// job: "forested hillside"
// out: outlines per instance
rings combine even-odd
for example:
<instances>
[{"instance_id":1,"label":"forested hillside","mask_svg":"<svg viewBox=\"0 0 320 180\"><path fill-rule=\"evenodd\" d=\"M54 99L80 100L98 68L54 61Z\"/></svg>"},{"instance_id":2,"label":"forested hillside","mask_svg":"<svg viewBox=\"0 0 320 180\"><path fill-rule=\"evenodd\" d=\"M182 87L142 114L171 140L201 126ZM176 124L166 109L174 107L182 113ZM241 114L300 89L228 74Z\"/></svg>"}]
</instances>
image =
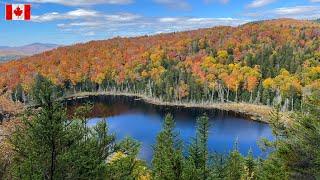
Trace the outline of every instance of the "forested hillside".
<instances>
[{"instance_id":1,"label":"forested hillside","mask_svg":"<svg viewBox=\"0 0 320 180\"><path fill-rule=\"evenodd\" d=\"M60 48L37 55L6 63L0 65L0 87L5 87L13 92L13 99L26 100L35 75L42 74L64 89L71 91L85 91L114 90L141 93L168 101L188 101L197 102L205 100L215 102L243 101L253 103L261 103L269 105L281 102L283 108L288 110L300 108L304 95L308 94L314 89L320 88L320 24L316 22L286 19L255 22L236 27L216 27L192 31L131 38L115 38L108 40L96 41Z\"/></svg>"},{"instance_id":2,"label":"forested hillside","mask_svg":"<svg viewBox=\"0 0 320 180\"><path fill-rule=\"evenodd\" d=\"M32 43L34 44L29 44L27 45L14 47L6 46L0 46L0 63L7 61L20 59L21 58L41 53L46 51L51 50L58 47L60 45L54 44L50 44L36 43Z\"/></svg>"}]
</instances>

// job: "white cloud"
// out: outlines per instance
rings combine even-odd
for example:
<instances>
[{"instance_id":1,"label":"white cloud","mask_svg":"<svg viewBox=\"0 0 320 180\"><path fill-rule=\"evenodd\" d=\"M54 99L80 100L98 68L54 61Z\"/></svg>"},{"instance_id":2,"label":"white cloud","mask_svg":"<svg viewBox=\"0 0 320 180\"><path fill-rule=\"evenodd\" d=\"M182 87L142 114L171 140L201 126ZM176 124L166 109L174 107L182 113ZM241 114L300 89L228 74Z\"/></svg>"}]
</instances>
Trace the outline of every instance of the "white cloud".
<instances>
[{"instance_id":1,"label":"white cloud","mask_svg":"<svg viewBox=\"0 0 320 180\"><path fill-rule=\"evenodd\" d=\"M319 7L313 6L297 6L295 7L286 7L278 8L274 10L274 13L280 15L297 15L301 14L308 13L318 10L319 10Z\"/></svg>"},{"instance_id":2,"label":"white cloud","mask_svg":"<svg viewBox=\"0 0 320 180\"><path fill-rule=\"evenodd\" d=\"M108 14L101 12L92 10L80 9L62 13L58 12L44 13L46 14L32 16L32 21L42 23L53 21L57 21L57 27L62 31L68 33L76 33L85 36L101 36L105 37L124 36L131 36L146 35L158 33L173 32L211 27L219 25L227 25L234 26L250 22L247 20L232 18L212 18L190 17L145 17L137 14L127 13L116 13Z\"/></svg>"},{"instance_id":3,"label":"white cloud","mask_svg":"<svg viewBox=\"0 0 320 180\"><path fill-rule=\"evenodd\" d=\"M90 31L83 34L86 36L92 36L96 35L96 33L92 31Z\"/></svg>"},{"instance_id":4,"label":"white cloud","mask_svg":"<svg viewBox=\"0 0 320 180\"><path fill-rule=\"evenodd\" d=\"M109 22L113 22L118 21L118 22L131 21L136 19L140 17L139 15L129 13L109 14L104 14L93 10L77 9L78 10L71 11L64 13L53 12L40 15L35 15L31 17L32 21L37 22L44 22L62 20L66 20L87 19L97 19L104 20Z\"/></svg>"},{"instance_id":5,"label":"white cloud","mask_svg":"<svg viewBox=\"0 0 320 180\"><path fill-rule=\"evenodd\" d=\"M211 27L219 25L227 25L234 26L242 24L249 22L249 20L236 19L232 18L205 18L183 17L172 17L152 18L140 17L131 21L123 22L95 20L82 22L74 22L62 24L57 25L62 29L68 29L72 28L76 29L81 28L86 29L91 31L95 30L99 31L101 30L109 34L116 34L116 35L129 33L128 34L136 35L153 34L159 32L172 32L188 30Z\"/></svg>"},{"instance_id":6,"label":"white cloud","mask_svg":"<svg viewBox=\"0 0 320 180\"><path fill-rule=\"evenodd\" d=\"M107 21L120 21L118 22L123 21L121 22L128 21L132 21L137 19L141 17L141 16L135 14L127 13L120 13L118 14L114 14L104 15L104 17L105 17Z\"/></svg>"},{"instance_id":7,"label":"white cloud","mask_svg":"<svg viewBox=\"0 0 320 180\"><path fill-rule=\"evenodd\" d=\"M310 2L320 2L320 0L310 0Z\"/></svg>"},{"instance_id":8,"label":"white cloud","mask_svg":"<svg viewBox=\"0 0 320 180\"><path fill-rule=\"evenodd\" d=\"M250 8L257 8L265 6L272 3L276 1L277 0L255 0L247 6Z\"/></svg>"},{"instance_id":9,"label":"white cloud","mask_svg":"<svg viewBox=\"0 0 320 180\"><path fill-rule=\"evenodd\" d=\"M159 18L159 21L163 23L172 23L176 22L180 20L180 18L164 17L166 18Z\"/></svg>"},{"instance_id":10,"label":"white cloud","mask_svg":"<svg viewBox=\"0 0 320 180\"><path fill-rule=\"evenodd\" d=\"M65 23L57 24L58 27L66 29L66 28L75 27L98 27L104 24L105 23L95 22L91 22L87 21L85 22L77 22Z\"/></svg>"},{"instance_id":11,"label":"white cloud","mask_svg":"<svg viewBox=\"0 0 320 180\"><path fill-rule=\"evenodd\" d=\"M235 26L249 22L249 20L236 19L230 18L206 18L184 17L172 17L152 18L142 17L129 21L124 22L118 21L108 21L91 19L90 21L83 21L60 24L57 26L63 31L70 31L71 28L76 32L82 34L88 32L96 32L103 33L104 37L125 36L152 35L151 34L174 32L197 29L200 28L206 28L221 25L226 25Z\"/></svg>"},{"instance_id":12,"label":"white cloud","mask_svg":"<svg viewBox=\"0 0 320 180\"><path fill-rule=\"evenodd\" d=\"M191 5L188 2L184 0L154 0L155 3L161 4L166 6L172 9L190 10L191 9Z\"/></svg>"},{"instance_id":13,"label":"white cloud","mask_svg":"<svg viewBox=\"0 0 320 180\"><path fill-rule=\"evenodd\" d=\"M41 15L35 15L31 17L32 21L39 22L45 22L59 20L71 19L90 18L99 16L99 14L97 11L81 9L77 9L77 10L66 12L68 13L62 13L54 12L48 13Z\"/></svg>"},{"instance_id":14,"label":"white cloud","mask_svg":"<svg viewBox=\"0 0 320 180\"><path fill-rule=\"evenodd\" d=\"M262 12L259 11L259 12L248 13L247 15L253 17L260 18L258 19L264 18L262 19L279 18L286 18L305 19L315 19L320 18L320 6L294 6L290 7L283 7L275 8L275 9Z\"/></svg>"},{"instance_id":15,"label":"white cloud","mask_svg":"<svg viewBox=\"0 0 320 180\"><path fill-rule=\"evenodd\" d=\"M71 11L65 14L68 16L75 17L94 17L98 16L98 15L97 11L90 10L78 9L77 10Z\"/></svg>"},{"instance_id":16,"label":"white cloud","mask_svg":"<svg viewBox=\"0 0 320 180\"><path fill-rule=\"evenodd\" d=\"M99 4L118 4L123 5L133 3L133 0L21 0L19 1L34 3L49 3L60 4L68 6L83 6Z\"/></svg>"}]
</instances>

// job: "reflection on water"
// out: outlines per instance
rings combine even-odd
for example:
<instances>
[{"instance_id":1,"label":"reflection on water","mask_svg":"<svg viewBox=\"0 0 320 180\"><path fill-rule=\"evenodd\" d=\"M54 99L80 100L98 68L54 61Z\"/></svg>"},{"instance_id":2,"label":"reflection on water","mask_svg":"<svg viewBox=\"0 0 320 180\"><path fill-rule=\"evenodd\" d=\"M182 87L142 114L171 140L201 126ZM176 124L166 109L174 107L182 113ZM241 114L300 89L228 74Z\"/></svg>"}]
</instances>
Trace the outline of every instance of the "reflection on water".
<instances>
[{"instance_id":1,"label":"reflection on water","mask_svg":"<svg viewBox=\"0 0 320 180\"><path fill-rule=\"evenodd\" d=\"M119 139L129 136L134 138L142 143L140 157L148 161L152 159L152 146L154 145L157 135L161 129L163 119L166 113L171 113L174 117L176 121L176 128L181 138L187 146L195 135L196 118L205 113L209 116L211 125L209 139L209 150L221 153L228 153L233 148L236 141L241 153L245 155L251 148L255 156L266 156L260 150L257 144L258 140L263 137L268 139L272 139L272 134L271 130L267 124L251 121L232 113L215 110L208 110L196 108L190 108L168 107L150 105L134 98L115 96L102 96L100 97L92 97L85 99L69 102L69 112L71 112L80 104L88 102L92 102L94 105L88 124L93 126L100 120L106 119L112 132L115 132Z\"/></svg>"}]
</instances>

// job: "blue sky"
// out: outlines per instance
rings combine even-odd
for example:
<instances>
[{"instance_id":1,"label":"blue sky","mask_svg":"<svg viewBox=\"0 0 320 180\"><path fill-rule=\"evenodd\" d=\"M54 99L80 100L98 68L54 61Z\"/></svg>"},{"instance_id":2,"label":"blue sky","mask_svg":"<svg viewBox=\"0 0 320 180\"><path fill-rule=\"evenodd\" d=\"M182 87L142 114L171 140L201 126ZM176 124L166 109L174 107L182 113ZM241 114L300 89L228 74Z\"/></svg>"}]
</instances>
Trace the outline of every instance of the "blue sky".
<instances>
[{"instance_id":1,"label":"blue sky","mask_svg":"<svg viewBox=\"0 0 320 180\"><path fill-rule=\"evenodd\" d=\"M63 44L67 45L91 40L106 39L117 36L134 36L179 31L209 27L220 25L229 25L234 26L256 20L286 17L300 19L315 19L320 18L320 0L179 0L72 0L7 0L0 3L0 42L0 46L18 46L36 42ZM32 20L27 22L21 21L4 21L5 7L5 3L30 3L32 6Z\"/></svg>"}]
</instances>

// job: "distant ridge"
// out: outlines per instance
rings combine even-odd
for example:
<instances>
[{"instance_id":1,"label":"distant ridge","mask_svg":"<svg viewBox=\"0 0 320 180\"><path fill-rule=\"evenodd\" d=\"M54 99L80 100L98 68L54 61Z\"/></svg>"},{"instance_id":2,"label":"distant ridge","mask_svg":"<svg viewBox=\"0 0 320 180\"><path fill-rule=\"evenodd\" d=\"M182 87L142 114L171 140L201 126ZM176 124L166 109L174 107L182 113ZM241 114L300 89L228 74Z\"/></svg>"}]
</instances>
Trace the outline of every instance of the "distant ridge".
<instances>
[{"instance_id":1,"label":"distant ridge","mask_svg":"<svg viewBox=\"0 0 320 180\"><path fill-rule=\"evenodd\" d=\"M24 57L29 56L36 54L37 54L54 49L60 46L60 45L55 44L43 43L34 43L30 44L21 46L14 47L6 46L0 46L0 62L17 59Z\"/></svg>"}]
</instances>

